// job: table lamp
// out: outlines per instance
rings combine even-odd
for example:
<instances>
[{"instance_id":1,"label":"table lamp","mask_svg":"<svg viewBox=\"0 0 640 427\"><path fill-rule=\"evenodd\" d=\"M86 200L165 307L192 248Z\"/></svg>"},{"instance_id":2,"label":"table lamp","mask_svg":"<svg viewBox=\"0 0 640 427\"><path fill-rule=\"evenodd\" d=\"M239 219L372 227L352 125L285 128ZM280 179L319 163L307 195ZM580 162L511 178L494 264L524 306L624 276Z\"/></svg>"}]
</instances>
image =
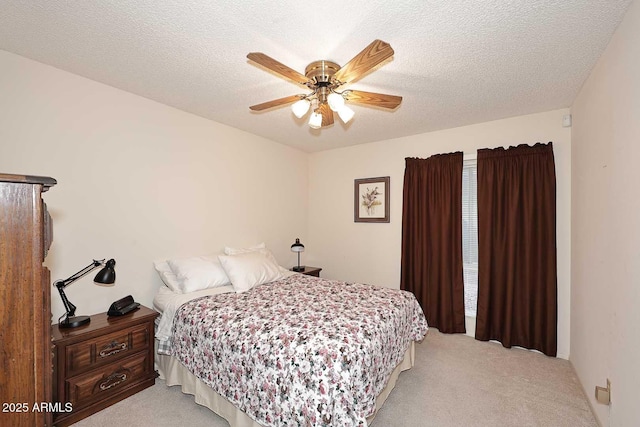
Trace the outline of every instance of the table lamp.
<instances>
[{"instance_id":1,"label":"table lamp","mask_svg":"<svg viewBox=\"0 0 640 427\"><path fill-rule=\"evenodd\" d=\"M110 285L114 283L116 277L114 267L116 263L114 259L110 259L106 263L104 259L102 260L95 260L86 267L66 279L56 281L52 284L58 289L66 311L59 319L58 324L59 328L75 328L90 323L90 316L75 316L76 306L69 301L64 291L64 288L84 276L98 267L104 266L95 277L94 283L100 285Z\"/></svg>"},{"instance_id":2,"label":"table lamp","mask_svg":"<svg viewBox=\"0 0 640 427\"><path fill-rule=\"evenodd\" d=\"M291 251L297 253L297 261L298 259L297 265L292 268L293 271L300 272L305 270L305 266L300 266L300 252L304 252L305 248L303 244L301 243L299 238L296 238L295 242L291 247Z\"/></svg>"}]
</instances>

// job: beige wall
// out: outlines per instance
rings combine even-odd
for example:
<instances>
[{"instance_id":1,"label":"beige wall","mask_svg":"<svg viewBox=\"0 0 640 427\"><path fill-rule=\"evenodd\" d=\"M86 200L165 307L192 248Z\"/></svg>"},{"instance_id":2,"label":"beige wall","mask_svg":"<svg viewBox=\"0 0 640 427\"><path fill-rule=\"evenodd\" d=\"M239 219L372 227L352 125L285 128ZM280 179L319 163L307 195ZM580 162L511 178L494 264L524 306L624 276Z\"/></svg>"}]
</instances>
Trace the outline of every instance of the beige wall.
<instances>
[{"instance_id":1,"label":"beige wall","mask_svg":"<svg viewBox=\"0 0 640 427\"><path fill-rule=\"evenodd\" d=\"M307 248L302 263L324 267L323 277L360 281L392 287L399 287L402 183L405 157L459 151L472 154L476 149L553 140L558 183L558 212L559 357L570 357L602 424L616 426L634 425L640 417L636 396L640 379L640 340L634 326L640 324L640 256L637 243L640 239L639 204L635 187L640 180L639 158L640 76L640 5L635 2L573 105L573 129L560 127L565 109L324 152L310 155L0 50L0 171L54 176L60 184L44 195L55 222L54 243L46 262L52 271L52 279L64 278L88 264L92 258L116 257L118 282L112 289L91 286L91 275L72 285L67 292L80 314L104 311L112 300L130 294L148 306L160 283L151 266L152 259L218 252L225 245L243 245L265 240L283 265L292 265L296 259L288 249L294 237L301 237ZM391 224L353 223L353 179L391 175ZM610 408L594 403L593 386L604 384L608 376L613 382L613 402ZM54 293L53 312L55 319L62 313L62 305Z\"/></svg>"},{"instance_id":2,"label":"beige wall","mask_svg":"<svg viewBox=\"0 0 640 427\"><path fill-rule=\"evenodd\" d=\"M160 282L152 266L152 259L216 253L226 245L245 245L265 241L282 265L294 265L295 258L289 249L296 236L305 241L307 226L307 154L261 138L38 63L0 50L0 172L53 176L59 183L44 196L54 221L54 241L46 263L50 267L53 279L66 278L91 262L92 258L114 257L117 262L117 284L111 288L92 286L93 273L67 288L67 295L78 307L78 315L105 311L111 301L129 294L142 303L149 306ZM55 291L52 305L55 322L64 310Z\"/></svg>"},{"instance_id":3,"label":"beige wall","mask_svg":"<svg viewBox=\"0 0 640 427\"><path fill-rule=\"evenodd\" d=\"M571 128L562 128L562 117L569 110L557 110L549 112L513 118L391 140L316 153L310 156L309 169L309 239L306 243L310 254L306 257L307 264L323 266L323 277L357 281L398 288L400 275L402 195L405 157L427 157L433 154L457 151L472 154L479 148L489 148L527 143L553 141L557 176L558 301L559 307L558 334L558 356L569 358L570 280L570 214ZM391 220L390 224L353 223L353 183L355 178L391 176Z\"/></svg>"},{"instance_id":4,"label":"beige wall","mask_svg":"<svg viewBox=\"0 0 640 427\"><path fill-rule=\"evenodd\" d=\"M572 106L574 123L572 165L572 267L571 360L603 426L638 426L640 422L640 334L638 327L640 323L640 204L639 199L640 171L639 162L640 156L640 3L635 1ZM606 384L606 377L612 381L612 403L610 407L594 402L594 386Z\"/></svg>"}]
</instances>

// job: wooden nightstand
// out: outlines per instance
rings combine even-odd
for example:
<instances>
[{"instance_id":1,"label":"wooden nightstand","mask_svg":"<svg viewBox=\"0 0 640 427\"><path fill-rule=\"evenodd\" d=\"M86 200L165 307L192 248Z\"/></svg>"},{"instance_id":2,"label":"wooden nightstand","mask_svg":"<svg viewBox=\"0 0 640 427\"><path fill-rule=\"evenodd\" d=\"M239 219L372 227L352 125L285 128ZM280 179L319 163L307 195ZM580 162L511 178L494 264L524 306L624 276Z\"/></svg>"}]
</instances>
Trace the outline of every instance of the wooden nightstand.
<instances>
[{"instance_id":1,"label":"wooden nightstand","mask_svg":"<svg viewBox=\"0 0 640 427\"><path fill-rule=\"evenodd\" d=\"M154 384L157 373L154 369L154 321L158 313L141 305L138 310L120 317L108 317L105 312L91 316L90 324L76 328L60 329L57 324L52 327L54 354L53 402L60 402L59 406L64 412L54 413L54 425L59 426L67 426L105 408Z\"/></svg>"},{"instance_id":2,"label":"wooden nightstand","mask_svg":"<svg viewBox=\"0 0 640 427\"><path fill-rule=\"evenodd\" d=\"M309 266L305 266L303 271L298 271L298 273L299 273L311 276L320 277L320 273L322 270L322 268ZM289 270L293 271L295 270L291 269Z\"/></svg>"}]
</instances>

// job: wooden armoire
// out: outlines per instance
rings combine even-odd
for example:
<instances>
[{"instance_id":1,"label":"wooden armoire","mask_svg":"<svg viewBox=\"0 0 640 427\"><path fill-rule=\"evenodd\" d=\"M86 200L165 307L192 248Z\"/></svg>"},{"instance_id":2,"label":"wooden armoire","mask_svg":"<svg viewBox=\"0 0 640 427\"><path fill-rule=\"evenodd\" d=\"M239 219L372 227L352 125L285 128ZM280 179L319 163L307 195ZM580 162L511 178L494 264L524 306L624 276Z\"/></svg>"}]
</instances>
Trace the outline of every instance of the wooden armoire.
<instances>
[{"instance_id":1,"label":"wooden armoire","mask_svg":"<svg viewBox=\"0 0 640 427\"><path fill-rule=\"evenodd\" d=\"M52 227L51 220L41 194L57 183L55 179L47 177L0 174L0 403L0 426L51 426L52 377L51 309L50 298L51 284L49 270L42 265L52 240Z\"/></svg>"}]
</instances>

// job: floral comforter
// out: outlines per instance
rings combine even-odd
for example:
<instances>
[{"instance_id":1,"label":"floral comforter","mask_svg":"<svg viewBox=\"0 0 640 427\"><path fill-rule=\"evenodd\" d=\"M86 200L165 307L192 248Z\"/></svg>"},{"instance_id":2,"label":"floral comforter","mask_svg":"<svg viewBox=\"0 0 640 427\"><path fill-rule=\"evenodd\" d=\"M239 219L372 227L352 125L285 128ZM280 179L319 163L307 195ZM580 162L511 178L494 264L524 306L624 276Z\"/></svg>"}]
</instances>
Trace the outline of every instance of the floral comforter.
<instances>
[{"instance_id":1,"label":"floral comforter","mask_svg":"<svg viewBox=\"0 0 640 427\"><path fill-rule=\"evenodd\" d=\"M405 291L328 280L302 275L293 275L284 279L258 286L245 293L232 293L203 297L186 303L177 311L173 327L171 353L197 377L242 410L259 424L266 426L367 426L366 417L374 413L376 397L385 386L390 374L401 361L410 341L423 339L427 331L426 319L414 295Z\"/></svg>"}]
</instances>

